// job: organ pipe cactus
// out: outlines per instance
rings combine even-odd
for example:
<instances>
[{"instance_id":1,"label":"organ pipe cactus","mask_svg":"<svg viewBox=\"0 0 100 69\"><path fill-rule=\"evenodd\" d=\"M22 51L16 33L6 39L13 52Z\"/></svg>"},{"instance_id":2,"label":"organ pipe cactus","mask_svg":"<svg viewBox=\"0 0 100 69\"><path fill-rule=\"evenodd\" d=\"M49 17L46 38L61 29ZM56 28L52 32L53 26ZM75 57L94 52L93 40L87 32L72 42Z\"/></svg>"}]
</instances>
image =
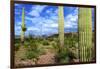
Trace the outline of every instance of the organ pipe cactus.
<instances>
[{"instance_id":1,"label":"organ pipe cactus","mask_svg":"<svg viewBox=\"0 0 100 69\"><path fill-rule=\"evenodd\" d=\"M59 28L58 26L59 30L59 36L60 46L63 47L64 45L64 15L63 10L63 6L59 6L58 9L58 22Z\"/></svg>"},{"instance_id":2,"label":"organ pipe cactus","mask_svg":"<svg viewBox=\"0 0 100 69\"><path fill-rule=\"evenodd\" d=\"M22 9L22 19L21 32L21 43L24 43L24 34L26 30L25 21L25 11L23 7Z\"/></svg>"},{"instance_id":3,"label":"organ pipe cactus","mask_svg":"<svg viewBox=\"0 0 100 69\"><path fill-rule=\"evenodd\" d=\"M78 18L79 30L79 43L80 57L80 62L87 62L91 61L92 57L92 9L90 8L79 8L79 14Z\"/></svg>"}]
</instances>

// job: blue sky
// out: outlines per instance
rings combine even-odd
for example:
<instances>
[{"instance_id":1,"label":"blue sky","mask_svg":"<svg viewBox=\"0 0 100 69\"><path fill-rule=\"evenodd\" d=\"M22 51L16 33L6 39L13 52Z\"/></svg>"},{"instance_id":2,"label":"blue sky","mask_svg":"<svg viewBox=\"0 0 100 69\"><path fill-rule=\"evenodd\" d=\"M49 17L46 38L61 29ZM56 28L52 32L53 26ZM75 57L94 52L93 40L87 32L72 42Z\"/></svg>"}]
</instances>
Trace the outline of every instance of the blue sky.
<instances>
[{"instance_id":1,"label":"blue sky","mask_svg":"<svg viewBox=\"0 0 100 69\"><path fill-rule=\"evenodd\" d=\"M21 31L21 21L22 9L24 6L25 10L25 23L27 28L27 32L26 30L25 35L29 35L29 33L36 35L41 35L39 36L44 35L48 35L57 34L58 32L58 8L57 6L43 5L23 4L15 4L15 8L14 11L15 9L14 15L15 13L15 35L20 35ZM64 6L64 32L77 32L78 30L78 22L77 24L78 18L78 8L76 7L72 7Z\"/></svg>"}]
</instances>

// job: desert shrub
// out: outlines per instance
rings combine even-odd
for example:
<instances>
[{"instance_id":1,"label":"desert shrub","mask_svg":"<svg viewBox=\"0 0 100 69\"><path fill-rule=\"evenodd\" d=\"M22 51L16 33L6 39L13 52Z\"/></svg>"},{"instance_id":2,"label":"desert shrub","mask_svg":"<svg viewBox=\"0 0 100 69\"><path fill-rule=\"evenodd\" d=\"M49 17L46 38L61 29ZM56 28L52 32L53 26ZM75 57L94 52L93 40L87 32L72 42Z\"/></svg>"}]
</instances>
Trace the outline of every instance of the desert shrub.
<instances>
[{"instance_id":1,"label":"desert shrub","mask_svg":"<svg viewBox=\"0 0 100 69\"><path fill-rule=\"evenodd\" d=\"M24 46L29 46L30 43L28 41L24 41Z\"/></svg>"},{"instance_id":2,"label":"desert shrub","mask_svg":"<svg viewBox=\"0 0 100 69\"><path fill-rule=\"evenodd\" d=\"M26 56L27 59L32 59L33 60L37 58L38 58L39 54L39 50L36 48L37 49L30 47L27 49Z\"/></svg>"},{"instance_id":3,"label":"desert shrub","mask_svg":"<svg viewBox=\"0 0 100 69\"><path fill-rule=\"evenodd\" d=\"M70 50L70 47L66 46L66 45L62 47L59 46L59 43L56 44L54 43L52 44L54 49L56 53L55 58L58 63L66 63L70 62L74 59L77 59L78 58L77 53L75 50ZM73 48L74 48L74 47L73 46ZM76 48L75 47L75 49L76 49Z\"/></svg>"},{"instance_id":4,"label":"desert shrub","mask_svg":"<svg viewBox=\"0 0 100 69\"><path fill-rule=\"evenodd\" d=\"M33 61L36 61L38 59L38 57L44 53L44 51L41 46L38 44L38 42L33 40L33 41L32 40L30 41L30 45L29 46L27 46L27 52L26 52L26 57L27 59L32 59ZM33 41L34 41L34 42Z\"/></svg>"},{"instance_id":5,"label":"desert shrub","mask_svg":"<svg viewBox=\"0 0 100 69\"><path fill-rule=\"evenodd\" d=\"M57 43L52 43L53 48L56 54L55 57L57 63L65 63L69 62L69 51L67 49L69 48L64 47L60 47L59 44L58 40Z\"/></svg>"},{"instance_id":6,"label":"desert shrub","mask_svg":"<svg viewBox=\"0 0 100 69\"><path fill-rule=\"evenodd\" d=\"M53 38L49 37L48 39L49 41L53 41Z\"/></svg>"},{"instance_id":7,"label":"desert shrub","mask_svg":"<svg viewBox=\"0 0 100 69\"><path fill-rule=\"evenodd\" d=\"M15 43L20 43L20 38L15 38Z\"/></svg>"},{"instance_id":8,"label":"desert shrub","mask_svg":"<svg viewBox=\"0 0 100 69\"><path fill-rule=\"evenodd\" d=\"M18 51L20 47L20 44L16 43L15 46L15 51Z\"/></svg>"},{"instance_id":9,"label":"desert shrub","mask_svg":"<svg viewBox=\"0 0 100 69\"><path fill-rule=\"evenodd\" d=\"M43 45L49 45L49 44L48 40L43 40Z\"/></svg>"},{"instance_id":10,"label":"desert shrub","mask_svg":"<svg viewBox=\"0 0 100 69\"><path fill-rule=\"evenodd\" d=\"M69 53L70 52L69 54L70 60L76 59L80 58L79 57L78 53L79 55L78 50L79 49L73 48L75 49L70 49Z\"/></svg>"},{"instance_id":11,"label":"desert shrub","mask_svg":"<svg viewBox=\"0 0 100 69\"><path fill-rule=\"evenodd\" d=\"M59 50L59 46L58 43L54 43L53 41L52 46L55 52L57 52Z\"/></svg>"},{"instance_id":12,"label":"desert shrub","mask_svg":"<svg viewBox=\"0 0 100 69\"><path fill-rule=\"evenodd\" d=\"M38 57L37 53L33 51L30 50L26 52L26 55L27 59L33 59L33 60Z\"/></svg>"},{"instance_id":13,"label":"desert shrub","mask_svg":"<svg viewBox=\"0 0 100 69\"><path fill-rule=\"evenodd\" d=\"M77 53L78 49L78 39L75 35L74 37L66 37L64 41L66 41L64 43L65 47L68 47L69 55L69 60L78 59L79 58L78 55L78 51Z\"/></svg>"},{"instance_id":14,"label":"desert shrub","mask_svg":"<svg viewBox=\"0 0 100 69\"><path fill-rule=\"evenodd\" d=\"M68 63L69 61L69 50L68 52L67 48L59 48L57 52L55 57L57 60L57 62L62 63Z\"/></svg>"},{"instance_id":15,"label":"desert shrub","mask_svg":"<svg viewBox=\"0 0 100 69\"><path fill-rule=\"evenodd\" d=\"M75 37L65 37L64 41L64 45L71 48L76 46L76 45L78 42L78 38L74 36Z\"/></svg>"}]
</instances>

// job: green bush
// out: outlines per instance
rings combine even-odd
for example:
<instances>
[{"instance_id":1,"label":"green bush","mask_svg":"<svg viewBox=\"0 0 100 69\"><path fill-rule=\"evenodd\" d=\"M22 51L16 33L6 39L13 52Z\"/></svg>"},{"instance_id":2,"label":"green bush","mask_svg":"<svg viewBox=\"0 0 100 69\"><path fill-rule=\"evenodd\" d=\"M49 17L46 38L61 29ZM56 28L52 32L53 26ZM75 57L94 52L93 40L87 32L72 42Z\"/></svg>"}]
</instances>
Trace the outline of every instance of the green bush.
<instances>
[{"instance_id":1,"label":"green bush","mask_svg":"<svg viewBox=\"0 0 100 69\"><path fill-rule=\"evenodd\" d=\"M20 47L20 44L16 43L15 46L15 51L18 51Z\"/></svg>"},{"instance_id":2,"label":"green bush","mask_svg":"<svg viewBox=\"0 0 100 69\"><path fill-rule=\"evenodd\" d=\"M49 44L48 40L43 40L43 45L49 45Z\"/></svg>"},{"instance_id":3,"label":"green bush","mask_svg":"<svg viewBox=\"0 0 100 69\"><path fill-rule=\"evenodd\" d=\"M38 43L39 42L33 41L35 42L31 41L29 46L27 46L26 50L27 48L26 57L28 59L32 59L34 62L36 58L37 59L40 55L44 53L44 52L42 48Z\"/></svg>"},{"instance_id":4,"label":"green bush","mask_svg":"<svg viewBox=\"0 0 100 69\"><path fill-rule=\"evenodd\" d=\"M78 38L76 37L65 37L64 41L64 45L70 48L75 47L76 43L78 43Z\"/></svg>"},{"instance_id":5,"label":"green bush","mask_svg":"<svg viewBox=\"0 0 100 69\"><path fill-rule=\"evenodd\" d=\"M49 37L48 39L49 41L53 41L53 38Z\"/></svg>"},{"instance_id":6,"label":"green bush","mask_svg":"<svg viewBox=\"0 0 100 69\"><path fill-rule=\"evenodd\" d=\"M40 52L39 54L40 50L36 48L37 49L30 47L27 49L26 56L27 59L33 59L31 60L37 59L40 54Z\"/></svg>"},{"instance_id":7,"label":"green bush","mask_svg":"<svg viewBox=\"0 0 100 69\"><path fill-rule=\"evenodd\" d=\"M53 41L52 46L55 52L57 52L59 50L59 46L58 43L54 43Z\"/></svg>"},{"instance_id":8,"label":"green bush","mask_svg":"<svg viewBox=\"0 0 100 69\"><path fill-rule=\"evenodd\" d=\"M26 54L27 59L34 59L38 57L37 53L33 51L27 51Z\"/></svg>"},{"instance_id":9,"label":"green bush","mask_svg":"<svg viewBox=\"0 0 100 69\"><path fill-rule=\"evenodd\" d=\"M69 61L69 50L68 52L67 48L59 48L59 49L56 54L56 56L57 62L62 63L68 63Z\"/></svg>"}]
</instances>

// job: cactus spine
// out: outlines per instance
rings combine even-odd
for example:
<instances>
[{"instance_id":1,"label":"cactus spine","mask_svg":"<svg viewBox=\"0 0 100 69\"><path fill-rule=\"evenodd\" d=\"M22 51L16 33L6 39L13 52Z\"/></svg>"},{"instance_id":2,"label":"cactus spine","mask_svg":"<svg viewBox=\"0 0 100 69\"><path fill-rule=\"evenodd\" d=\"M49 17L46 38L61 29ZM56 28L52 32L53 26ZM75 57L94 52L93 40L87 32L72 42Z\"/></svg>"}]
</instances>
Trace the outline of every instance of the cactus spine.
<instances>
[{"instance_id":1,"label":"cactus spine","mask_svg":"<svg viewBox=\"0 0 100 69\"><path fill-rule=\"evenodd\" d=\"M24 34L26 30L25 23L25 11L23 7L22 9L22 19L21 32L21 43L24 43Z\"/></svg>"},{"instance_id":2,"label":"cactus spine","mask_svg":"<svg viewBox=\"0 0 100 69\"><path fill-rule=\"evenodd\" d=\"M79 43L80 49L79 47L80 51L80 62L86 62L91 61L92 55L92 9L90 8L79 8L79 14L78 19L79 17L78 21L79 27Z\"/></svg>"},{"instance_id":3,"label":"cactus spine","mask_svg":"<svg viewBox=\"0 0 100 69\"><path fill-rule=\"evenodd\" d=\"M60 46L63 47L64 45L64 15L63 10L63 6L59 6L58 9L58 24L59 32L59 36Z\"/></svg>"}]
</instances>

